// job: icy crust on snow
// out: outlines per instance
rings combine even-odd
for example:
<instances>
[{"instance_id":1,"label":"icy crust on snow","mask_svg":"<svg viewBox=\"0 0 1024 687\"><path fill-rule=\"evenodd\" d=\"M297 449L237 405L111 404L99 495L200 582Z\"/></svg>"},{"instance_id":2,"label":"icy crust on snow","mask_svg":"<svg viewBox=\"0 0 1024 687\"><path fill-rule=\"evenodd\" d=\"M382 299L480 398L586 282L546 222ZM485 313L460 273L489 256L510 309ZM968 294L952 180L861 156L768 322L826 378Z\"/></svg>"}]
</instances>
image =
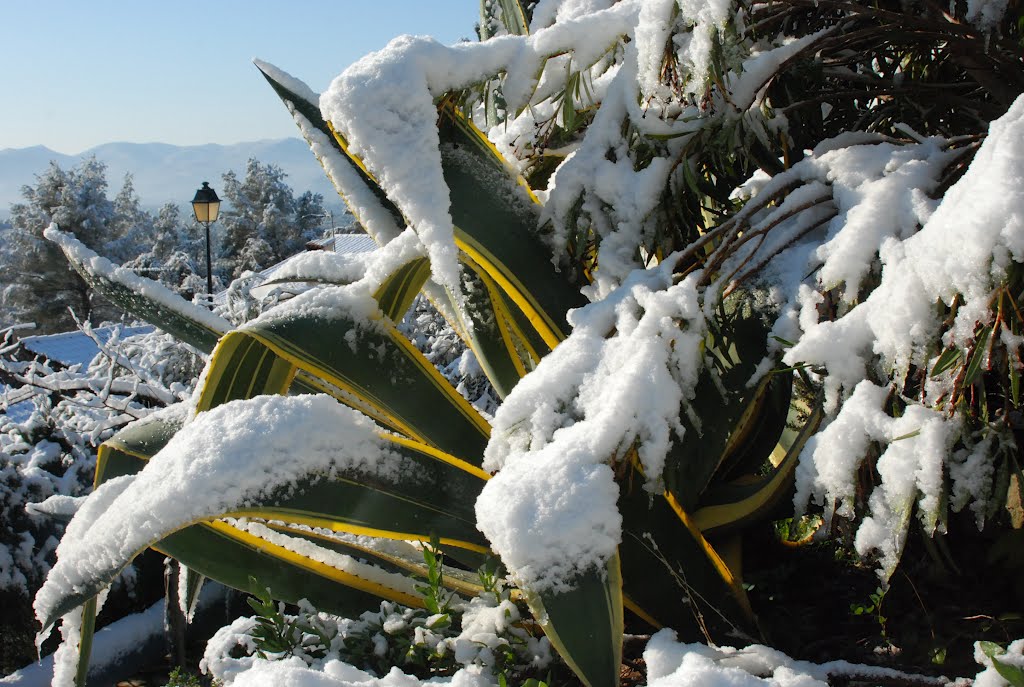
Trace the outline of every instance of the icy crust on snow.
<instances>
[{"instance_id":1,"label":"icy crust on snow","mask_svg":"<svg viewBox=\"0 0 1024 687\"><path fill-rule=\"evenodd\" d=\"M223 333L233 328L231 323L205 308L189 303L162 284L139 276L130 270L116 265L89 249L71 234L61 231L56 224L51 224L44 232L44 237L56 244L75 261L84 265L93 273L112 282L118 283L159 303L166 309L180 313L184 317L196 321L215 331Z\"/></svg>"},{"instance_id":2,"label":"icy crust on snow","mask_svg":"<svg viewBox=\"0 0 1024 687\"><path fill-rule=\"evenodd\" d=\"M697 299L696 274L672 286L672 258L656 269L635 272L625 284L606 299L570 313L574 332L515 387L495 416L484 464L485 470L501 470L486 485L476 504L478 525L521 584L533 590L562 589L573 574L603 565L614 552L621 538L621 519L615 505L619 494L610 466L635 445L651 492L660 492L664 460L675 435L681 437L685 431L678 419L681 407L692 398L699 370L705 328L704 313Z\"/></svg>"},{"instance_id":3,"label":"icy crust on snow","mask_svg":"<svg viewBox=\"0 0 1024 687\"><path fill-rule=\"evenodd\" d=\"M46 619L62 598L96 579L110 579L139 551L175 529L261 501L261 497L304 476L314 474L328 475L337 470L354 470L387 476L400 469L400 461L387 447L371 421L324 395L291 397L260 397L244 401L234 401L197 415L138 474L114 479L96 489L72 520L57 550L58 560L35 599L37 618Z\"/></svg>"}]
</instances>

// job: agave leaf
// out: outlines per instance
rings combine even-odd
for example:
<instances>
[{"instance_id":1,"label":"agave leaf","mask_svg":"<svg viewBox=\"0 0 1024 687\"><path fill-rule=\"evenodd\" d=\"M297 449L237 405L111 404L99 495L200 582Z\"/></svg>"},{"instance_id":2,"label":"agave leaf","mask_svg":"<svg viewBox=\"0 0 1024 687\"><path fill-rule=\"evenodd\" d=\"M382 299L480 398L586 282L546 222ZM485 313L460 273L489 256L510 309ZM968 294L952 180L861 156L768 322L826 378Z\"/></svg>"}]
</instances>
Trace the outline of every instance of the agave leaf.
<instances>
[{"instance_id":1,"label":"agave leaf","mask_svg":"<svg viewBox=\"0 0 1024 687\"><path fill-rule=\"evenodd\" d=\"M623 484L618 507L623 518L623 536L620 548L625 594L631 610L654 627L672 626L690 634L684 638L690 641L707 641L712 637L750 628L753 624L753 615L743 588L719 553L697 528L692 519L671 496L653 498L639 486L641 480L638 475Z\"/></svg>"},{"instance_id":2,"label":"agave leaf","mask_svg":"<svg viewBox=\"0 0 1024 687\"><path fill-rule=\"evenodd\" d=\"M570 328L565 318L568 311L584 304L585 300L551 264L549 253L535 235L539 206L523 180L512 173L500 155L486 137L446 99L439 108L440 151L444 178L450 190L452 219L454 223L456 244L475 263L480 266L517 306L550 349L567 336Z\"/></svg>"},{"instance_id":3,"label":"agave leaf","mask_svg":"<svg viewBox=\"0 0 1024 687\"><path fill-rule=\"evenodd\" d=\"M788 392L768 394L773 384L788 383L779 377L750 388L746 385L763 356L769 329L755 307L754 296L748 292L738 291L727 298L719 308L717 319L705 345L705 357L708 362L695 389L697 423L685 412L680 412L680 419L686 429L683 438L675 444L666 459L665 478L666 488L685 510L693 512L698 505L700 496L727 459L755 437L759 445L767 447L766 457L774 447L788 410ZM763 457L744 458L744 463L757 462ZM756 432L766 422L765 432Z\"/></svg>"},{"instance_id":4,"label":"agave leaf","mask_svg":"<svg viewBox=\"0 0 1024 687\"><path fill-rule=\"evenodd\" d=\"M515 347L509 345L510 332L498 328L501 321L493 316L487 298L492 301L497 297L474 293L472 287L463 289L470 293L468 308L462 311L455 303L459 302L434 282L428 281L423 286L423 290L432 303L454 327L459 335L474 352L482 367L500 397L504 397L522 375L519 371L520 361L515 354ZM325 135L336 153L350 172L349 181L359 188L346 188L338 185L340 180L330 175L352 213L379 243L385 243L388 237L374 232L374 223L364 216L360 204L351 202L349 198L357 194L364 198L369 193L389 217L395 227L404 227L406 223L397 207L390 201L364 163L349 150L348 142L333 126L323 120L312 93L299 93L306 85L299 83L285 83L290 78L262 62L256 65L296 118L302 120L300 127L314 151L317 147L303 123Z\"/></svg>"},{"instance_id":5,"label":"agave leaf","mask_svg":"<svg viewBox=\"0 0 1024 687\"><path fill-rule=\"evenodd\" d=\"M203 575L243 589L251 572L259 569L280 595L293 590L300 596L331 602L331 583L340 583L373 595L414 603L416 594L360 573L362 564L351 562L342 570L305 553L306 549L289 550L285 545L256 538L252 534L209 519L225 517L271 519L353 533L404 540L429 540L436 536L443 546L462 550L449 552L458 560L474 563L490 553L486 540L476 527L473 506L487 476L478 468L426 446L387 433L377 437L378 445L389 456L387 464L370 469L358 463L339 464L328 475L318 471L291 475L276 485L268 483L260 493L240 493L234 505L193 504L194 520L164 520L129 546L120 543L116 553L93 563L88 578L67 586L66 570L75 569L75 560L57 562L64 565L52 585L48 578L44 627L49 628L58 618L94 597L141 551L150 545L176 558ZM232 462L231 455L244 451L253 456L265 446L272 451L295 432L296 415L273 427L256 427L250 432L228 432L221 440L226 461L218 466L207 463L205 470L219 470L218 478L230 485L234 476L227 469L248 470L251 463ZM121 528L130 527L128 517L149 518L148 510L124 494L114 497L113 504L127 504L113 519ZM190 490L180 471L185 455L179 454L164 461L148 463L144 470L173 471L177 491ZM224 420L204 417L181 429L177 438L194 431L206 437L210 423ZM97 542L115 536L106 525L96 525ZM274 407L304 409L310 404L272 402ZM322 578L324 587L314 593L310 588L315 578ZM127 447L139 454L139 442ZM190 479L206 478L195 472Z\"/></svg>"},{"instance_id":6,"label":"agave leaf","mask_svg":"<svg viewBox=\"0 0 1024 687\"><path fill-rule=\"evenodd\" d=\"M76 687L85 687L87 683L87 678L89 663L95 632L95 624L97 612L97 599L91 598L81 607L82 618L74 682Z\"/></svg>"},{"instance_id":7,"label":"agave leaf","mask_svg":"<svg viewBox=\"0 0 1024 687\"><path fill-rule=\"evenodd\" d=\"M185 527L152 544L152 548L185 563L191 569L223 584L243 591L248 589L248 576L252 575L274 591L275 599L293 603L305 598L324 610L342 613L359 613L379 603L379 598L389 598L404 603L415 603L416 596L407 589L400 589L380 583L373 566L354 561L343 570L275 543L259 538L222 521L208 521Z\"/></svg>"},{"instance_id":8,"label":"agave leaf","mask_svg":"<svg viewBox=\"0 0 1024 687\"><path fill-rule=\"evenodd\" d=\"M360 190L370 192L384 211L389 214L397 227L405 227L405 222L400 211L389 199L358 158L349 154L347 142L334 131L333 127L323 120L315 94L302 83L294 79L286 80L286 75L265 63L256 60L256 66L270 85L292 113L301 116L309 126L322 133L340 155L339 159L347 165L360 185L360 189L348 189L337 186L338 181L334 175L328 174L350 211L379 244L387 243L387 238L376 233L373 222L367 221L360 209L360 204L351 202L352 194ZM308 133L303 128L303 134L309 144L315 149L314 141L310 140ZM304 88L307 92L299 92Z\"/></svg>"},{"instance_id":9,"label":"agave leaf","mask_svg":"<svg viewBox=\"0 0 1024 687\"><path fill-rule=\"evenodd\" d=\"M488 475L476 467L422 444L390 435L381 436L391 443L392 452L400 454L405 464L399 474L383 477L341 470L329 479L317 474L301 478L276 490L263 499L225 513L227 517L265 519L325 528L336 531L409 541L426 541L436 533L442 546L452 546L483 555L490 553L488 542L476 527L474 503Z\"/></svg>"},{"instance_id":10,"label":"agave leaf","mask_svg":"<svg viewBox=\"0 0 1024 687\"><path fill-rule=\"evenodd\" d=\"M419 258L410 261L391 274L380 286L374 296L384 316L394 322L400 322L411 306L413 301L430 276L430 262L425 258Z\"/></svg>"},{"instance_id":11,"label":"agave leaf","mask_svg":"<svg viewBox=\"0 0 1024 687\"><path fill-rule=\"evenodd\" d=\"M358 613L375 604L377 598L385 598L408 605L422 606L422 599L408 588L384 584L379 573L426 574L422 559L401 558L394 550L384 553L373 548L367 538L360 544L345 542L296 527L268 524L268 528L297 539L305 539L320 548L346 555L353 559L341 570L273 542L268 542L226 521L219 520L195 524L178 531L152 546L186 564L190 578L209 577L237 589L246 590L250 573L273 589L276 598L293 603L306 597L321 608L337 612ZM147 419L124 429L101 446L98 464L98 483L125 474L132 474L144 468L146 461L170 440L169 423ZM446 567L444 579L445 586L459 593L470 595L480 591L470 578ZM187 594L191 610L198 588ZM309 546L292 548L308 550Z\"/></svg>"},{"instance_id":12,"label":"agave leaf","mask_svg":"<svg viewBox=\"0 0 1024 687\"><path fill-rule=\"evenodd\" d=\"M779 441L777 449L784 456L778 464L768 475L752 476L713 485L702 495L701 506L693 515L694 524L706 535L716 534L737 529L755 519L761 519L777 505L785 501L786 495L792 491L793 476L800 454L808 439L817 432L824 414L822 404L816 399L809 407L796 401L791 405L790 422Z\"/></svg>"},{"instance_id":13,"label":"agave leaf","mask_svg":"<svg viewBox=\"0 0 1024 687\"><path fill-rule=\"evenodd\" d=\"M398 432L479 465L489 433L489 425L388 320L381 318L375 326L368 326L340 312L328 316L312 314L264 322L226 335L214 355L207 381L197 406L201 410L218 405L228 400L268 393L284 393L295 369L301 369L359 398L371 410L371 417ZM382 372L388 375L389 382L381 384Z\"/></svg>"},{"instance_id":14,"label":"agave leaf","mask_svg":"<svg viewBox=\"0 0 1024 687\"><path fill-rule=\"evenodd\" d=\"M217 341L230 327L230 323L201 307L188 302L159 283L140 276L125 268L117 267L87 248L71 235L51 228L47 230L46 237L57 244L63 251L70 264L90 286L116 306L156 326L202 352L210 353Z\"/></svg>"},{"instance_id":15,"label":"agave leaf","mask_svg":"<svg viewBox=\"0 0 1024 687\"><path fill-rule=\"evenodd\" d=\"M539 619L547 637L563 659L587 687L616 687L619 683L619 674L622 652L622 637L624 629L622 587L619 555L615 554L607 563L604 569L591 571L581 575L571 582L571 588L566 591L527 594L527 600L535 617Z\"/></svg>"}]
</instances>

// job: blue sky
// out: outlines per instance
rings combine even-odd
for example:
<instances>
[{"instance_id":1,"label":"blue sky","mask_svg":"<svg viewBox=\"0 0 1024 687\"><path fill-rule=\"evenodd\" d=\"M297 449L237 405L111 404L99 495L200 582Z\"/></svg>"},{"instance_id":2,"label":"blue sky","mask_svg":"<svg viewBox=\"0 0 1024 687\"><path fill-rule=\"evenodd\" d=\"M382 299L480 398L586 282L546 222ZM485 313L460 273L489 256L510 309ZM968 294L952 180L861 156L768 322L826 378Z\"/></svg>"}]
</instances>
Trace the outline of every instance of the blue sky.
<instances>
[{"instance_id":1,"label":"blue sky","mask_svg":"<svg viewBox=\"0 0 1024 687\"><path fill-rule=\"evenodd\" d=\"M236 142L298 135L291 118L250 61L255 56L272 63L321 91L350 63L402 33L429 34L446 44L473 37L480 0L225 0L154 2L147 0L46 0L38 2L4 2L0 7L0 149L44 145L61 153L76 154L100 144L119 141L171 143L181 145Z\"/></svg>"}]
</instances>

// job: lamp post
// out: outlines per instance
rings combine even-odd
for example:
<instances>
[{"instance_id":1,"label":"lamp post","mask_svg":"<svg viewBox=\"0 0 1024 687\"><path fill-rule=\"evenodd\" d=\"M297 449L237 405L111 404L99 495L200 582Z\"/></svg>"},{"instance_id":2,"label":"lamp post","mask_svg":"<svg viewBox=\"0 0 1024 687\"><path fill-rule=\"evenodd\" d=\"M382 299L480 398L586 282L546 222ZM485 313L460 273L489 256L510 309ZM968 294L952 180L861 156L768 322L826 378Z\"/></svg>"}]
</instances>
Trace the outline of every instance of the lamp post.
<instances>
[{"instance_id":1,"label":"lamp post","mask_svg":"<svg viewBox=\"0 0 1024 687\"><path fill-rule=\"evenodd\" d=\"M209 187L209 183L204 181L201 188L197 190L192 202L195 217L197 221L205 225L206 245L206 270L209 304L210 309L213 310L213 288L210 231L210 224L216 221L219 213L220 200L215 191Z\"/></svg>"}]
</instances>

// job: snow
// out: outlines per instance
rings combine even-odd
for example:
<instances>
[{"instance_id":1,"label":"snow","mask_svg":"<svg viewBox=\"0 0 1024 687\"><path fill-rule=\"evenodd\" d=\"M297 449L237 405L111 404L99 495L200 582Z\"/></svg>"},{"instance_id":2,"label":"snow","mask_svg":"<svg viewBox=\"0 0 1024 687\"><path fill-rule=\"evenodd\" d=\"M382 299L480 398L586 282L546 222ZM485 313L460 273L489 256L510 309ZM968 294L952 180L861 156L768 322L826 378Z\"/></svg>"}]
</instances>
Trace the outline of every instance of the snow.
<instances>
[{"instance_id":1,"label":"snow","mask_svg":"<svg viewBox=\"0 0 1024 687\"><path fill-rule=\"evenodd\" d=\"M80 331L24 337L19 340L28 351L40 355L69 367L76 364L86 368L100 351L98 343L88 335ZM122 338L136 334L152 332L154 328L148 325L135 327L93 327L90 332L103 344L107 344L113 337Z\"/></svg>"},{"instance_id":2,"label":"snow","mask_svg":"<svg viewBox=\"0 0 1024 687\"><path fill-rule=\"evenodd\" d=\"M828 420L802 451L796 474L796 508L821 507L826 517L860 518L854 544L861 557L875 558L883 586L895 570L915 512L926 535L942 530L946 475L950 509L971 508L980 527L992 496L993 455L1011 440L984 429L971 436L956 410L944 406L954 383L951 373L928 380L919 399L903 396L910 369L929 370L936 360L935 343L970 351L980 328L992 324L991 299L1012 264L1024 262L1024 96L993 124L966 174L937 201L930 196L957 150L949 141L917 135L904 125L895 127L901 140L855 132L824 141L791 168L771 178L759 172L732 194L747 204L715 238L736 250L714 274L672 275L681 254L644 264L666 185L702 131L775 136L787 125L766 100L767 84L782 64L826 35L750 43L725 56L724 91L709 87L712 46L725 29L733 6L723 0L543 0L536 5L531 34L446 47L427 37L403 36L346 69L322 96L265 62L258 66L321 110L399 209L409 227L400 227L319 130L293 111L302 132L355 213L383 248L363 261L304 255L282 270L294 278L324 277L353 284L308 291L263 314L253 325L291 316L346 317L383 327L372 292L397 266L426 254L435 280L458 300L462 281L435 125L437 96L499 78L509 119L487 133L506 156L526 158L546 143L536 129L558 112L558 90L574 72L593 88L583 106L599 106L583 138L554 153L564 157L543 194L543 220L556 264L572 231L589 231L599 244L595 280L584 291L592 303L568 315L573 333L520 382L496 412L484 467L495 472L476 504L477 523L519 584L533 591L563 590L578 573L602 567L622 539L614 469L635 446L651 494L661 493L665 455L685 431L678 417L694 400L708 319L721 294L748 277L763 284L779 314L772 333L794 344L771 343L752 384L778 361L803 368L824 388ZM107 482L80 506L58 551L59 559L37 599L37 613L44 618L60 597L95 575L108 578L138 550L170 529L221 513L312 470L398 470L369 421L323 397L236 402L199 415L140 475ZM645 652L649 684L824 686L832 673L893 677L892 672L842 663L808 664L757 645L739 649L680 644L667 629L653 636ZM206 667L226 684L422 684L398 669L377 677L345 663L333 644L326 657L294 656L277 661L231 657L231 649L246 642L253 623L244 619L223 630L207 651ZM482 606L474 599L465 614L466 639L449 647L465 667L443 683L491 685L484 652L517 618L514 604ZM379 624L373 643L382 656L389 650L387 636L409 628L413 616L388 604L358 620L330 619L338 633ZM51 227L47 235L110 278L141 287ZM971 0L966 19L989 31L1006 10L1003 0ZM622 135L626 127L665 143L641 165ZM876 485L859 495L857 477L870 447L878 447ZM684 73L680 87L667 86L660 68L667 49ZM999 685L990 661L981 651L979 685ZM257 522L240 524L271 540L277 535ZM1013 643L1007 660L1019 664L1024 644ZM1000 332L1001 341L1019 349L1019 339ZM959 304L948 329L944 307ZM331 553L333 566L353 563ZM329 555L301 544L311 557Z\"/></svg>"},{"instance_id":3,"label":"snow","mask_svg":"<svg viewBox=\"0 0 1024 687\"><path fill-rule=\"evenodd\" d=\"M670 256L658 269L638 271L610 297L571 313L572 334L516 386L495 415L491 440L485 453L484 469L500 471L487 483L477 502L477 523L519 583L535 590L561 589L574 574L605 564L621 539L621 520L615 505L619 492L609 465L623 459L627 451L636 444L649 491L660 493L664 460L672 441L670 431L681 437L685 431L677 418L683 402L691 398L696 381L705 329L703 312L696 299L696 274L673 286L672 271L675 262Z\"/></svg>"},{"instance_id":4,"label":"snow","mask_svg":"<svg viewBox=\"0 0 1024 687\"><path fill-rule=\"evenodd\" d=\"M384 475L400 468L371 421L328 397L316 395L290 398L273 396L227 403L195 416L187 432L178 433L138 474L108 481L93 492L71 522L57 551L58 560L35 599L35 611L41 620L49 616L58 600L92 579L111 579L137 552L175 530L201 520L216 517L259 500L278 486L290 484L302 475L327 474L335 470L354 470Z\"/></svg>"}]
</instances>

